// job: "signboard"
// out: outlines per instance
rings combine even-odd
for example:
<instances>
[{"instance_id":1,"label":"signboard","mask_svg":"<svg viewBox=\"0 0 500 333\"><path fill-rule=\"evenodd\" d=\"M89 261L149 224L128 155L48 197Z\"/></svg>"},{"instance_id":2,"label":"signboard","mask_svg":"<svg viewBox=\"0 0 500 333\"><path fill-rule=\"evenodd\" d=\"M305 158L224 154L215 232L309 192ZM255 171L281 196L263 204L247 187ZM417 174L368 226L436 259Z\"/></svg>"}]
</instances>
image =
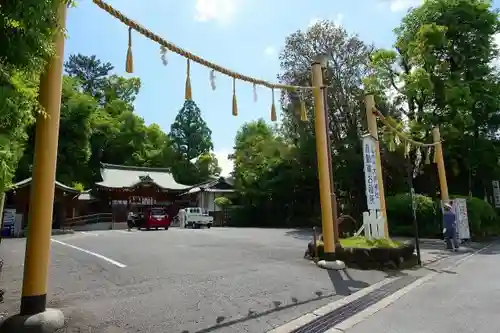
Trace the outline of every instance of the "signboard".
<instances>
[{"instance_id":1,"label":"signboard","mask_svg":"<svg viewBox=\"0 0 500 333\"><path fill-rule=\"evenodd\" d=\"M456 218L458 237L460 239L470 239L470 232L468 216L466 199L464 198L453 199L453 203L452 205Z\"/></svg>"},{"instance_id":2,"label":"signboard","mask_svg":"<svg viewBox=\"0 0 500 333\"><path fill-rule=\"evenodd\" d=\"M377 174L376 151L376 140L370 135L364 136L362 141L363 149L364 172L365 176L365 184L368 210L381 210L379 187L378 185Z\"/></svg>"},{"instance_id":3,"label":"signboard","mask_svg":"<svg viewBox=\"0 0 500 333\"><path fill-rule=\"evenodd\" d=\"M10 227L14 226L16 217L16 209L4 209L3 218L3 226L6 227Z\"/></svg>"},{"instance_id":4,"label":"signboard","mask_svg":"<svg viewBox=\"0 0 500 333\"><path fill-rule=\"evenodd\" d=\"M132 204L147 205L153 205L157 202L151 197L132 196L130 197L129 198L128 203Z\"/></svg>"},{"instance_id":5,"label":"signboard","mask_svg":"<svg viewBox=\"0 0 500 333\"><path fill-rule=\"evenodd\" d=\"M498 180L494 180L493 182L492 180L493 194L494 204L495 208L500 208L500 183Z\"/></svg>"}]
</instances>

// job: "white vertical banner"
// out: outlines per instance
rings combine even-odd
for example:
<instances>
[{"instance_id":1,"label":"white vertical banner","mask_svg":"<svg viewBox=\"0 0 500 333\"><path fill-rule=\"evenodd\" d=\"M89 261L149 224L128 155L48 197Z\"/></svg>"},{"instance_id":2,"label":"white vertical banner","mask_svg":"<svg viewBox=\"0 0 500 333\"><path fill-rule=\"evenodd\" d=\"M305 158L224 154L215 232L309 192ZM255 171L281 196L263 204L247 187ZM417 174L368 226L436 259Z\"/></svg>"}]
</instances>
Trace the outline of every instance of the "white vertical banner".
<instances>
[{"instance_id":1,"label":"white vertical banner","mask_svg":"<svg viewBox=\"0 0 500 333\"><path fill-rule=\"evenodd\" d=\"M494 204L495 208L500 208L500 184L498 180L494 180L493 182L492 180L493 194Z\"/></svg>"},{"instance_id":2,"label":"white vertical banner","mask_svg":"<svg viewBox=\"0 0 500 333\"><path fill-rule=\"evenodd\" d=\"M377 177L376 149L376 141L370 134L363 136L362 140L363 152L364 169L367 206L368 210L381 210L380 195Z\"/></svg>"},{"instance_id":3,"label":"white vertical banner","mask_svg":"<svg viewBox=\"0 0 500 333\"><path fill-rule=\"evenodd\" d=\"M464 198L458 198L453 200L452 207L456 217L457 230L459 239L470 239L470 229L468 217L467 206L467 200Z\"/></svg>"}]
</instances>

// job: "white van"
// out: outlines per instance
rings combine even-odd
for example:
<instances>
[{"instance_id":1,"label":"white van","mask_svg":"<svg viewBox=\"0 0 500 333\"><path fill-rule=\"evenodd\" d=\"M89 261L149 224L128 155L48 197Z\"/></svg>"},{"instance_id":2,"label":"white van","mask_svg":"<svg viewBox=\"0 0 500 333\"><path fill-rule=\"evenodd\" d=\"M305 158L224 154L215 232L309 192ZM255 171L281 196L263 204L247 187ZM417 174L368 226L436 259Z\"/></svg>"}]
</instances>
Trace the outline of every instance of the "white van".
<instances>
[{"instance_id":1,"label":"white van","mask_svg":"<svg viewBox=\"0 0 500 333\"><path fill-rule=\"evenodd\" d=\"M208 213L204 212L202 208L198 207L187 207L189 208L181 209L178 214L179 224L180 228L187 228L192 227L190 228L196 229L205 226L209 229L213 223L213 217L208 215Z\"/></svg>"}]
</instances>

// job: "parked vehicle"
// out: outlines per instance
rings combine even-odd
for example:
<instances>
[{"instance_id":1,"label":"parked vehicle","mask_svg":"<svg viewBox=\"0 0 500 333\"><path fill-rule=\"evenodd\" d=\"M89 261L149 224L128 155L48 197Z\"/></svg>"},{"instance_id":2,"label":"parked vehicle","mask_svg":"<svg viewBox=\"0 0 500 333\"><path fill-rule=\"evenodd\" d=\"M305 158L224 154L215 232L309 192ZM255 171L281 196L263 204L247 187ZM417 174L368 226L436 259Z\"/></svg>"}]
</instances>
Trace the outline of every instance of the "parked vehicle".
<instances>
[{"instance_id":1,"label":"parked vehicle","mask_svg":"<svg viewBox=\"0 0 500 333\"><path fill-rule=\"evenodd\" d=\"M134 221L133 225L139 229L139 230L144 228L148 230L154 228L156 229L163 228L167 231L170 226L173 219L167 214L163 208L159 207L154 207L150 209L138 214L133 217Z\"/></svg>"},{"instance_id":2,"label":"parked vehicle","mask_svg":"<svg viewBox=\"0 0 500 333\"><path fill-rule=\"evenodd\" d=\"M178 216L180 223L180 227L197 229L203 226L210 228L213 223L213 217L208 215L208 213L204 212L202 208L198 207L188 207L180 210Z\"/></svg>"}]
</instances>

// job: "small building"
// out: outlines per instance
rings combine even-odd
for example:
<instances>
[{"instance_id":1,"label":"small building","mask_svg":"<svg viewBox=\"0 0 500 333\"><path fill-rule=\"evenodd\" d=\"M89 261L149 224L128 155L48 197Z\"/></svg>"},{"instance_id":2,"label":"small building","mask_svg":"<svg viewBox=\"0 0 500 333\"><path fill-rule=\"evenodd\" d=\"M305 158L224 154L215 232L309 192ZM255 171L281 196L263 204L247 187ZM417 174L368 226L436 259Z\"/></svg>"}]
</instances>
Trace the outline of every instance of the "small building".
<instances>
[{"instance_id":1,"label":"small building","mask_svg":"<svg viewBox=\"0 0 500 333\"><path fill-rule=\"evenodd\" d=\"M52 226L53 229L59 229L64 222L66 218L74 216L76 207L78 206L78 198L80 191L56 181L55 183L54 202ZM15 210L15 214L22 214L22 227L24 228L28 225L29 202L30 202L32 178L31 177L14 184L6 192L4 210L8 209Z\"/></svg>"},{"instance_id":2,"label":"small building","mask_svg":"<svg viewBox=\"0 0 500 333\"><path fill-rule=\"evenodd\" d=\"M194 186L181 196L187 200L190 206L196 206L202 208L214 217L215 224L220 224L225 218L224 213L222 208L215 204L215 198L223 196L233 200L235 191L233 182L229 178L219 177L221 178L213 179L208 181Z\"/></svg>"},{"instance_id":3,"label":"small building","mask_svg":"<svg viewBox=\"0 0 500 333\"><path fill-rule=\"evenodd\" d=\"M140 167L117 165L101 163L101 173L102 181L95 184L92 195L97 199L100 207L96 208L101 212L112 212L114 221L119 222L126 221L128 211L140 211L147 207L156 206L164 207L169 215L177 215L180 206L178 201L179 195L192 188L190 186L177 183L174 178L169 169L163 168L158 168Z\"/></svg>"}]
</instances>

